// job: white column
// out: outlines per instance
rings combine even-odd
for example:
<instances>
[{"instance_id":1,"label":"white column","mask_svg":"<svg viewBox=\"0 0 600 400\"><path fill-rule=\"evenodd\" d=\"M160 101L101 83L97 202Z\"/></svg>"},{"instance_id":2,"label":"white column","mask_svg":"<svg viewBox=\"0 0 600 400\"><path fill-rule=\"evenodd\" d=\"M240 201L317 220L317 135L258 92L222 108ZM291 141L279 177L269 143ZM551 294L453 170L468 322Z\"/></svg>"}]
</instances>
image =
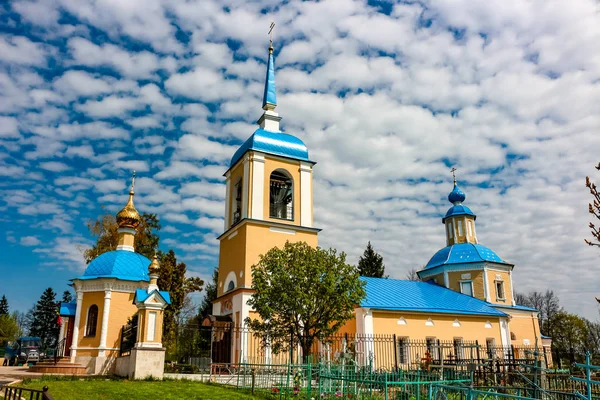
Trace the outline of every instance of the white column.
<instances>
[{"instance_id":1,"label":"white column","mask_svg":"<svg viewBox=\"0 0 600 400\"><path fill-rule=\"evenodd\" d=\"M242 202L241 219L248 217L249 183L249 155L245 155L243 162L243 183Z\"/></svg>"},{"instance_id":2,"label":"white column","mask_svg":"<svg viewBox=\"0 0 600 400\"><path fill-rule=\"evenodd\" d=\"M99 351L98 356L105 356L106 343L107 339L108 327L108 323L110 308L111 294L111 290L105 290L104 303L102 319L101 331Z\"/></svg>"},{"instance_id":3,"label":"white column","mask_svg":"<svg viewBox=\"0 0 600 400\"><path fill-rule=\"evenodd\" d=\"M313 227L312 202L312 189L311 185L312 173L312 166L308 163L301 162L300 165L300 226Z\"/></svg>"},{"instance_id":4,"label":"white column","mask_svg":"<svg viewBox=\"0 0 600 400\"><path fill-rule=\"evenodd\" d=\"M252 160L253 164L252 183L252 207L250 217L254 219L264 219L264 189L265 177L264 166L265 160L264 155L255 153Z\"/></svg>"},{"instance_id":5,"label":"white column","mask_svg":"<svg viewBox=\"0 0 600 400\"><path fill-rule=\"evenodd\" d=\"M511 303L513 307L514 305L515 307L516 303L514 296L514 291L512 275L512 271L509 271L509 276L511 295Z\"/></svg>"},{"instance_id":6,"label":"white column","mask_svg":"<svg viewBox=\"0 0 600 400\"><path fill-rule=\"evenodd\" d=\"M446 269L444 272L444 286L447 288L449 288L450 284L449 286L449 277L448 272Z\"/></svg>"},{"instance_id":7,"label":"white column","mask_svg":"<svg viewBox=\"0 0 600 400\"><path fill-rule=\"evenodd\" d=\"M490 302L491 302L491 297L489 285L488 276L488 272L487 268L484 267L483 271L484 289L484 293L485 301Z\"/></svg>"},{"instance_id":8,"label":"white column","mask_svg":"<svg viewBox=\"0 0 600 400\"><path fill-rule=\"evenodd\" d=\"M79 328L81 313L82 304L83 296L83 291L76 291L76 310L73 333L71 353L71 358L70 363L75 363L76 351L78 345Z\"/></svg>"},{"instance_id":9,"label":"white column","mask_svg":"<svg viewBox=\"0 0 600 400\"><path fill-rule=\"evenodd\" d=\"M230 175L229 171L226 175L226 196L225 203L224 226L224 231L227 231L229 229L231 222L231 211L230 207L231 191L231 184Z\"/></svg>"}]
</instances>

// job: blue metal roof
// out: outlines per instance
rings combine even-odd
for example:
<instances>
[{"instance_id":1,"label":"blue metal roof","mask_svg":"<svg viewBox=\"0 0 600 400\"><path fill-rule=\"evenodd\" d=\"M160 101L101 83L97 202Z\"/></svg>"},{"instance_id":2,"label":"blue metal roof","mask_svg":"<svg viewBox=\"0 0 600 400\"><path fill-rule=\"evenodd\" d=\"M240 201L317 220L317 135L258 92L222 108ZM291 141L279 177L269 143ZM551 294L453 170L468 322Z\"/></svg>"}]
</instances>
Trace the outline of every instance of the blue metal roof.
<instances>
[{"instance_id":1,"label":"blue metal roof","mask_svg":"<svg viewBox=\"0 0 600 400\"><path fill-rule=\"evenodd\" d=\"M270 51L269 54L267 70L264 92L263 97L263 109L266 104L277 105L276 96L275 74L274 67L274 63L272 51Z\"/></svg>"},{"instance_id":2,"label":"blue metal roof","mask_svg":"<svg viewBox=\"0 0 600 400\"><path fill-rule=\"evenodd\" d=\"M59 312L61 316L75 316L76 312L76 305L75 301L70 303L61 303L60 306L60 310Z\"/></svg>"},{"instance_id":3,"label":"blue metal roof","mask_svg":"<svg viewBox=\"0 0 600 400\"><path fill-rule=\"evenodd\" d=\"M505 264L510 264L501 259L495 252L488 248L478 244L463 243L445 247L438 251L429 261L424 269L428 269L443 265L461 264L479 262L493 262Z\"/></svg>"},{"instance_id":4,"label":"blue metal roof","mask_svg":"<svg viewBox=\"0 0 600 400\"><path fill-rule=\"evenodd\" d=\"M448 200L452 203L454 204L463 202L466 198L466 194L454 183L454 187L453 189L448 196Z\"/></svg>"},{"instance_id":5,"label":"blue metal roof","mask_svg":"<svg viewBox=\"0 0 600 400\"><path fill-rule=\"evenodd\" d=\"M530 311L537 312L539 311L534 308L530 307L521 305L509 306L511 305L495 305L495 307L510 309L526 311Z\"/></svg>"},{"instance_id":6,"label":"blue metal roof","mask_svg":"<svg viewBox=\"0 0 600 400\"><path fill-rule=\"evenodd\" d=\"M360 279L366 282L366 296L361 303L361 307L384 310L391 310L471 315L485 315L502 317L507 315L492 307L489 303L470 296L465 295L432 283L415 281L360 277Z\"/></svg>"},{"instance_id":7,"label":"blue metal roof","mask_svg":"<svg viewBox=\"0 0 600 400\"><path fill-rule=\"evenodd\" d=\"M230 168L237 163L248 150L253 150L285 157L310 162L308 155L308 150L305 144L301 140L294 136L285 133L269 131L259 128L240 147L235 153L230 162Z\"/></svg>"},{"instance_id":8,"label":"blue metal roof","mask_svg":"<svg viewBox=\"0 0 600 400\"><path fill-rule=\"evenodd\" d=\"M146 300L149 296L156 292L164 299L167 304L171 304L170 294L166 291L162 291L154 290L149 293L146 290L142 289L136 289L134 302L142 302Z\"/></svg>"},{"instance_id":9,"label":"blue metal roof","mask_svg":"<svg viewBox=\"0 0 600 400\"><path fill-rule=\"evenodd\" d=\"M117 250L102 254L94 259L88 266L84 274L76 279L85 280L103 278L114 278L122 280L135 281L149 281L148 272L148 267L151 261L142 255L131 251Z\"/></svg>"},{"instance_id":10,"label":"blue metal roof","mask_svg":"<svg viewBox=\"0 0 600 400\"><path fill-rule=\"evenodd\" d=\"M452 216L463 215L468 215L472 216L476 218L476 215L472 212L470 208L461 204L459 204L451 207L447 212L442 220L443 224L444 223L446 219Z\"/></svg>"}]
</instances>

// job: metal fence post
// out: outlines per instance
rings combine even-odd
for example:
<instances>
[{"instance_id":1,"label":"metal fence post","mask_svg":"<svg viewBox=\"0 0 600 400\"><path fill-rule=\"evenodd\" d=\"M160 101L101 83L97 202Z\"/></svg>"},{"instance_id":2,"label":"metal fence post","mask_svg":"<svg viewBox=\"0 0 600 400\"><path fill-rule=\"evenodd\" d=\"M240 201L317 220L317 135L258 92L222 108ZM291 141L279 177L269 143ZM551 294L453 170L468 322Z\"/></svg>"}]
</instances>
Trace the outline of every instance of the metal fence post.
<instances>
[{"instance_id":1,"label":"metal fence post","mask_svg":"<svg viewBox=\"0 0 600 400\"><path fill-rule=\"evenodd\" d=\"M393 334L393 341L394 359L395 370L397 373L398 369L398 356L397 339L396 334Z\"/></svg>"}]
</instances>

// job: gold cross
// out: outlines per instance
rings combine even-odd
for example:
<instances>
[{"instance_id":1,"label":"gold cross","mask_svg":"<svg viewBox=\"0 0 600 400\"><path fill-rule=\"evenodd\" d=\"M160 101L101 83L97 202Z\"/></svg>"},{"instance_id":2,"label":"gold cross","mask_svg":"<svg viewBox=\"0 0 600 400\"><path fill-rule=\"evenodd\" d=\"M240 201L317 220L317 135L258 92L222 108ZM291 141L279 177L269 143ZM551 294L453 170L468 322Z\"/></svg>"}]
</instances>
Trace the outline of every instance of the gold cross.
<instances>
[{"instance_id":1,"label":"gold cross","mask_svg":"<svg viewBox=\"0 0 600 400\"><path fill-rule=\"evenodd\" d=\"M270 28L268 33L270 37L270 44L272 48L273 40L273 32L275 25L276 24L272 21L270 25Z\"/></svg>"},{"instance_id":2,"label":"gold cross","mask_svg":"<svg viewBox=\"0 0 600 400\"><path fill-rule=\"evenodd\" d=\"M451 170L454 180L455 185L456 183L456 177L455 172L457 169L453 167Z\"/></svg>"}]
</instances>

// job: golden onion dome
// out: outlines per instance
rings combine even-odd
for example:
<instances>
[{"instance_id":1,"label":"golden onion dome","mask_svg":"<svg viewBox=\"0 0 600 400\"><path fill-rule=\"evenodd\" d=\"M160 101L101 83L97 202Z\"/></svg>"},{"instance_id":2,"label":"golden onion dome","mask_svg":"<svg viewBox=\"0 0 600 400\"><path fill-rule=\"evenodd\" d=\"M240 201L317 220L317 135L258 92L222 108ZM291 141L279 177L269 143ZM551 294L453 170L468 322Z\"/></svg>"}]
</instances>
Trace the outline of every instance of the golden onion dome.
<instances>
[{"instance_id":1,"label":"golden onion dome","mask_svg":"<svg viewBox=\"0 0 600 400\"><path fill-rule=\"evenodd\" d=\"M131 188L129 194L129 199L127 203L123 209L117 213L116 218L119 227L137 227L141 221L141 217L134 205L133 199L134 195L135 171L133 172L132 183Z\"/></svg>"},{"instance_id":2,"label":"golden onion dome","mask_svg":"<svg viewBox=\"0 0 600 400\"><path fill-rule=\"evenodd\" d=\"M160 271L160 266L157 255L155 254L151 263L148 268L149 275L158 275Z\"/></svg>"}]
</instances>

